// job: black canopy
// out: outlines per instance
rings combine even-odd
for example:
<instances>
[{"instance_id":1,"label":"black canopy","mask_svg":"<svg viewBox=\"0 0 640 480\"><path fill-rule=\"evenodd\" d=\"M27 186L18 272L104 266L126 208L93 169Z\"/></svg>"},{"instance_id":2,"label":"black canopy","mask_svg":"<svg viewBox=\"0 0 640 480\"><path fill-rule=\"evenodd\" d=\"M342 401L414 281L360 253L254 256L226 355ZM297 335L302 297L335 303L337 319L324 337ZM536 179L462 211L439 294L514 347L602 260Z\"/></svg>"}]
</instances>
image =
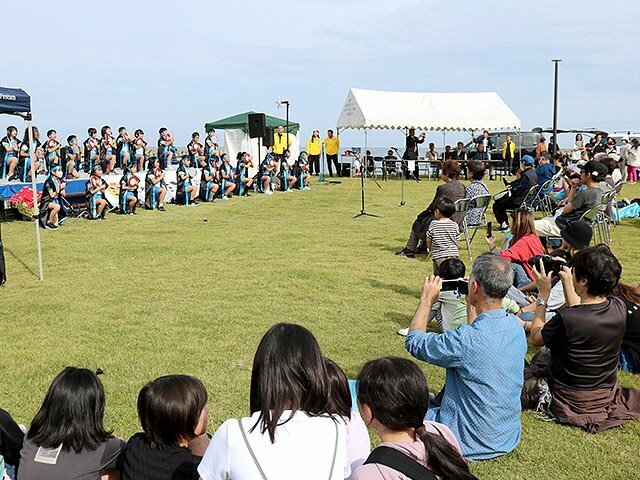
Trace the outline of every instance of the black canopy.
<instances>
[{"instance_id":1,"label":"black canopy","mask_svg":"<svg viewBox=\"0 0 640 480\"><path fill-rule=\"evenodd\" d=\"M11 114L23 116L31 111L31 106L30 97L23 89L14 88L0 87L0 113L5 114Z\"/></svg>"}]
</instances>

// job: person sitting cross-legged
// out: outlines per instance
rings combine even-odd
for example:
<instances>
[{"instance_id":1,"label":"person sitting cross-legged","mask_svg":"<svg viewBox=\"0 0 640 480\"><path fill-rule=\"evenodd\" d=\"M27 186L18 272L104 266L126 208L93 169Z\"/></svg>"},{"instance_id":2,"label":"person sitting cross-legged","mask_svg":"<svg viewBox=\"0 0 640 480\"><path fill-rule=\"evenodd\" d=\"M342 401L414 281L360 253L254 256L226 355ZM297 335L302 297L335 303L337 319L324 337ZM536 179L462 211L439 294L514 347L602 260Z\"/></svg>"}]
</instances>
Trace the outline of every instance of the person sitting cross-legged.
<instances>
[{"instance_id":1,"label":"person sitting cross-legged","mask_svg":"<svg viewBox=\"0 0 640 480\"><path fill-rule=\"evenodd\" d=\"M619 387L617 379L617 371L622 340L625 334L627 309L623 300L612 295L622 273L622 266L606 245L599 245L579 251L572 257L573 271L564 266L560 274L565 294L567 307L561 309L545 324L546 303L551 293L551 274L545 272L543 263L534 272L539 295L531 329L531 340L534 345L545 346L525 368L525 387L522 393L523 407L542 409L544 404L559 423L580 427L591 433L596 433L640 418L640 390Z\"/></svg>"},{"instance_id":2,"label":"person sitting cross-legged","mask_svg":"<svg viewBox=\"0 0 640 480\"><path fill-rule=\"evenodd\" d=\"M405 343L408 352L418 359L447 369L445 386L434 402L435 406L427 412L427 419L444 424L451 429L458 440L465 458L472 461L494 458L512 451L519 444L521 435L521 412L520 395L523 384L522 366L527 349L526 335L517 318L502 308L502 301L513 282L513 272L509 263L498 255L484 254L477 258L473 265L468 287L468 324L441 334L425 332L431 306L438 300L443 280L432 276L425 279L419 305L411 323Z\"/></svg>"}]
</instances>

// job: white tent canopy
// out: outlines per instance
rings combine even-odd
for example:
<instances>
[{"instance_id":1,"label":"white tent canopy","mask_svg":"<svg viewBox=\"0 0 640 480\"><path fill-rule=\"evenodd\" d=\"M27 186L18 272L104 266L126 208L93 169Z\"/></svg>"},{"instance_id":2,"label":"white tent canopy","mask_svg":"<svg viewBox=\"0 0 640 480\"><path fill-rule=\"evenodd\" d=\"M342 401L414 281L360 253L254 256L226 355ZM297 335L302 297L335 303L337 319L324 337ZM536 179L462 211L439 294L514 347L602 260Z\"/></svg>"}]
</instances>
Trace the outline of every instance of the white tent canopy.
<instances>
[{"instance_id":1,"label":"white tent canopy","mask_svg":"<svg viewBox=\"0 0 640 480\"><path fill-rule=\"evenodd\" d=\"M337 123L337 129L400 129L415 128L421 130L464 131L521 129L521 121L495 92L459 93L432 93L394 92L351 88Z\"/></svg>"}]
</instances>

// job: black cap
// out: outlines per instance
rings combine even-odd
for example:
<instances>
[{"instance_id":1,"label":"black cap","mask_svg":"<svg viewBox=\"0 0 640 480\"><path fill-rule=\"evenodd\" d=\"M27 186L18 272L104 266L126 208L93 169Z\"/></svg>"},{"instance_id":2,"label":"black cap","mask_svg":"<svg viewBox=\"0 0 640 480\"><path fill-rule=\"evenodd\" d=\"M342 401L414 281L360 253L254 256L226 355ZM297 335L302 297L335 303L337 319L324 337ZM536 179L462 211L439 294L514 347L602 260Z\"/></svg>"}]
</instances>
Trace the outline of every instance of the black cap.
<instances>
[{"instance_id":1,"label":"black cap","mask_svg":"<svg viewBox=\"0 0 640 480\"><path fill-rule=\"evenodd\" d=\"M561 237L574 248L578 249L582 249L586 247L591 243L592 235L592 228L587 222L581 221L575 221L561 230Z\"/></svg>"},{"instance_id":2,"label":"black cap","mask_svg":"<svg viewBox=\"0 0 640 480\"><path fill-rule=\"evenodd\" d=\"M608 173L608 168L604 164L599 161L595 160L589 160L581 169L586 173L590 173L593 179L599 181L604 179Z\"/></svg>"}]
</instances>

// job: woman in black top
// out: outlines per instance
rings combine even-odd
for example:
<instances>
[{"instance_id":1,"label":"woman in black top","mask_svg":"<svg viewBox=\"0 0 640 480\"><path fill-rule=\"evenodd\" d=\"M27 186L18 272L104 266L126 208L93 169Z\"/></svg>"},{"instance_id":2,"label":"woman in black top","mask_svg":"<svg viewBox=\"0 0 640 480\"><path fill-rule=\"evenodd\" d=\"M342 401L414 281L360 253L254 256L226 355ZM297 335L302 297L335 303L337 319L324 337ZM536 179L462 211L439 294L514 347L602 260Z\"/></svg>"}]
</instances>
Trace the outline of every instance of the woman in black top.
<instances>
[{"instance_id":1,"label":"woman in black top","mask_svg":"<svg viewBox=\"0 0 640 480\"><path fill-rule=\"evenodd\" d=\"M200 380L194 377L183 375L169 375L158 378L143 387L138 397L138 413L143 431L130 438L118 462L123 480L195 480L199 478L197 468L209 442L209 438L206 434L208 410L206 389Z\"/></svg>"},{"instance_id":2,"label":"woman in black top","mask_svg":"<svg viewBox=\"0 0 640 480\"><path fill-rule=\"evenodd\" d=\"M545 324L546 303L550 295L551 273L547 274L542 264L534 272L539 295L531 330L531 340L534 345L545 346L550 350L550 357L547 367L548 384L552 394L550 409L560 423L582 427L589 432L594 433L623 424L640 416L640 390L618 387L617 376L621 343L625 334L627 310L623 301L612 294L620 279L622 267L607 246L600 245L581 250L572 257L573 271L564 266L560 273L567 306L558 310L553 318Z\"/></svg>"}]
</instances>

